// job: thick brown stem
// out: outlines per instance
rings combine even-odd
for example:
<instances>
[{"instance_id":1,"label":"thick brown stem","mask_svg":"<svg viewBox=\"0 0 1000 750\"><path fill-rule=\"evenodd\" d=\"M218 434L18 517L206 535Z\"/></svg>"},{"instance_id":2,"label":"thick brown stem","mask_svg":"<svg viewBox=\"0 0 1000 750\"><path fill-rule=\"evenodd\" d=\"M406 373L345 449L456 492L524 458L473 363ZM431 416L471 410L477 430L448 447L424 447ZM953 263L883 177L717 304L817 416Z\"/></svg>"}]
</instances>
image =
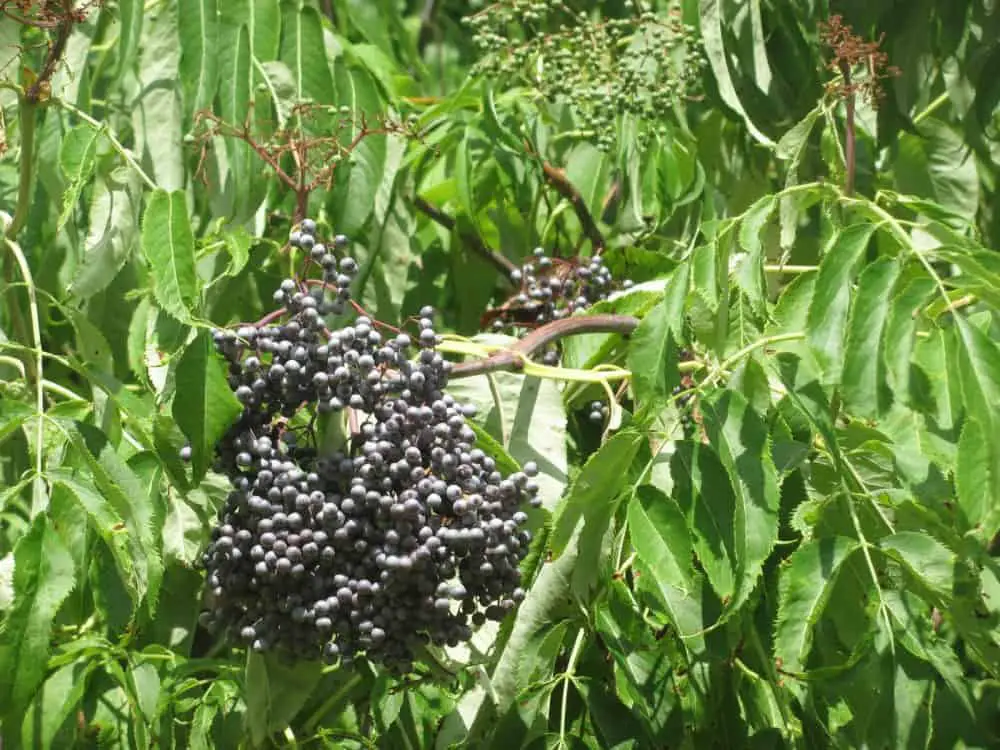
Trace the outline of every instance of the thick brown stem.
<instances>
[{"instance_id":1,"label":"thick brown stem","mask_svg":"<svg viewBox=\"0 0 1000 750\"><path fill-rule=\"evenodd\" d=\"M510 347L495 353L484 359L455 364L451 371L450 378L460 378L500 371L516 371L522 369L526 360L549 345L559 340L570 336L591 333L616 333L626 337L632 333L639 324L639 320L633 316L605 314L575 317L551 322L532 331Z\"/></svg>"},{"instance_id":2,"label":"thick brown stem","mask_svg":"<svg viewBox=\"0 0 1000 750\"><path fill-rule=\"evenodd\" d=\"M486 246L478 236L470 233L462 233L461 238L475 253L491 264L508 280L512 271L516 270L516 265L506 257ZM414 204L416 208L441 226L450 231L454 231L457 223L455 219L419 196L414 196Z\"/></svg>"},{"instance_id":3,"label":"thick brown stem","mask_svg":"<svg viewBox=\"0 0 1000 750\"><path fill-rule=\"evenodd\" d=\"M593 255L600 255L606 247L603 235L592 216L582 195L566 176L564 170L544 161L542 165L544 175L549 184L564 198L569 201L580 223L584 233L591 242Z\"/></svg>"}]
</instances>

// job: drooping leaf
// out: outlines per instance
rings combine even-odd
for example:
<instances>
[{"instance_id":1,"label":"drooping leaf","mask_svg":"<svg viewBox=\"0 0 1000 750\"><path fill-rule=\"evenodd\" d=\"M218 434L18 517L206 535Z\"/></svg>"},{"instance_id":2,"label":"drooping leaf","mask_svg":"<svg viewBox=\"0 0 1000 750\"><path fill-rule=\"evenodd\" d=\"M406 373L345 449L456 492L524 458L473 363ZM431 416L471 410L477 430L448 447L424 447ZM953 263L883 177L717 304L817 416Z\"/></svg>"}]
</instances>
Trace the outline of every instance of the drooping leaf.
<instances>
[{"instance_id":1,"label":"drooping leaf","mask_svg":"<svg viewBox=\"0 0 1000 750\"><path fill-rule=\"evenodd\" d=\"M900 192L913 194L933 199L947 209L960 216L975 216L979 200L979 179L972 150L963 141L959 134L943 121L929 117L921 122L914 133L908 132L901 133L899 139L899 153L894 165L896 184Z\"/></svg>"},{"instance_id":2,"label":"drooping leaf","mask_svg":"<svg viewBox=\"0 0 1000 750\"><path fill-rule=\"evenodd\" d=\"M72 215L85 185L91 178L94 170L97 149L101 136L99 131L87 125L78 125L67 133L63 140L60 156L62 170L68 180L68 184L63 196L62 208L57 223L57 228L61 228Z\"/></svg>"},{"instance_id":3,"label":"drooping leaf","mask_svg":"<svg viewBox=\"0 0 1000 750\"><path fill-rule=\"evenodd\" d=\"M155 190L149 198L142 224L142 249L150 264L153 276L155 295L160 307L181 321L188 322L197 311L199 291L194 259L194 240L189 221L184 193L180 191L169 193L164 190Z\"/></svg>"},{"instance_id":4,"label":"drooping leaf","mask_svg":"<svg viewBox=\"0 0 1000 750\"><path fill-rule=\"evenodd\" d=\"M131 169L120 167L105 178L97 180L92 194L88 220L89 226L83 254L68 291L77 299L88 299L106 288L129 258L138 240L138 226L140 199L139 179Z\"/></svg>"},{"instance_id":5,"label":"drooping leaf","mask_svg":"<svg viewBox=\"0 0 1000 750\"><path fill-rule=\"evenodd\" d=\"M193 482L199 482L210 465L216 444L243 410L229 386L220 361L216 358L210 335L203 331L190 342L182 355L175 374L176 392L172 407L173 417L190 442L192 450L191 464Z\"/></svg>"},{"instance_id":6,"label":"drooping leaf","mask_svg":"<svg viewBox=\"0 0 1000 750\"><path fill-rule=\"evenodd\" d=\"M765 146L774 146L774 142L754 124L741 102L733 82L729 67L729 57L725 43L723 3L718 0L699 0L700 29L705 50L719 94L725 104L740 116L755 139Z\"/></svg>"}]
</instances>

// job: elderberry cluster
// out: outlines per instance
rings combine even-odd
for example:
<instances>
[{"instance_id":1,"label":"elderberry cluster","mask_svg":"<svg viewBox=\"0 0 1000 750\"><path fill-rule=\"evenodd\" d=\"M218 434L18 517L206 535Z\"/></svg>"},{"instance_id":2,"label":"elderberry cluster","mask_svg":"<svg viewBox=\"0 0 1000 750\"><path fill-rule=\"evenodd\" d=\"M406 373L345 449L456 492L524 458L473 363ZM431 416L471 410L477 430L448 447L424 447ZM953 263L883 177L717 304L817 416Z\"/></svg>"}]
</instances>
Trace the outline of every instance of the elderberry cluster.
<instances>
[{"instance_id":1,"label":"elderberry cluster","mask_svg":"<svg viewBox=\"0 0 1000 750\"><path fill-rule=\"evenodd\" d=\"M497 309L492 325L496 332L515 333L518 328L533 327L561 319L588 308L597 302L605 299L618 287L601 256L579 259L563 259L551 257L541 248L536 248L530 257L523 262L520 268L511 272L510 281L519 289L505 305ZM557 364L558 350L550 349L543 354L545 364ZM626 279L619 287L627 290L633 283Z\"/></svg>"},{"instance_id":2,"label":"elderberry cluster","mask_svg":"<svg viewBox=\"0 0 1000 750\"><path fill-rule=\"evenodd\" d=\"M401 333L385 336L363 315L337 331L325 329L324 315L345 310L356 263L351 258L334 259L315 239L315 224L305 221L292 240L324 268L324 282L307 289L294 280L283 282L276 297L288 314L285 323L218 332L215 345L228 362L230 386L244 407L241 417L217 448L218 468L230 475L233 485L204 556L211 606L203 615L204 625L221 629L256 651L277 650L293 657L348 661L361 654L396 671L407 671L422 644L457 645L488 619L500 620L524 597L518 566L530 542L524 503L538 504L534 464L505 477L493 459L475 446L476 435L466 421L475 411L445 393L450 364L436 351L431 308L422 309L417 337ZM303 420L303 406L313 421L320 413L347 424L346 435L334 449L317 443L309 420Z\"/></svg>"}]
</instances>

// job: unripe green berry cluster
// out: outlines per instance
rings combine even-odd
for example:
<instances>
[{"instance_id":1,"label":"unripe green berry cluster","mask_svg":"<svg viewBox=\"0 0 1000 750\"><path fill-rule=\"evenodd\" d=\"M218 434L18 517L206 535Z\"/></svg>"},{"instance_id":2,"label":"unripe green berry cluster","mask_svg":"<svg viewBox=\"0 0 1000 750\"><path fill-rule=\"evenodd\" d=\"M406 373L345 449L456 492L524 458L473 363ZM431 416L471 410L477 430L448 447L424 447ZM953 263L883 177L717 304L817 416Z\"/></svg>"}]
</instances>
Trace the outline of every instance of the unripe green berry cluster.
<instances>
[{"instance_id":1,"label":"unripe green berry cluster","mask_svg":"<svg viewBox=\"0 0 1000 750\"><path fill-rule=\"evenodd\" d=\"M580 131L606 150L614 144L617 123L624 114L653 125L669 115L678 98L689 94L699 81L705 58L695 29L682 23L677 10L659 14L636 7L637 3L628 3L633 13L625 17L591 18L560 0L541 2L531 0L503 0L466 19L481 56L474 71L491 79L531 86L547 101L569 103L579 118Z\"/></svg>"}]
</instances>

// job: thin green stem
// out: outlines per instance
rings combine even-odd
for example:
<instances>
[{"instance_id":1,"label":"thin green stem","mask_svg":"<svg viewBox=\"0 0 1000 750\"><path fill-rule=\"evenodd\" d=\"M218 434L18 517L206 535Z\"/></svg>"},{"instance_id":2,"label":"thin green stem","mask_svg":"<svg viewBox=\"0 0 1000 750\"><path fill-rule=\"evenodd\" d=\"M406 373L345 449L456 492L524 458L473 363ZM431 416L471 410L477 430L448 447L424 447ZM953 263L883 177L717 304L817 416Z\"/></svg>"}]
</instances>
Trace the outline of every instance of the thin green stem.
<instances>
[{"instance_id":1,"label":"thin green stem","mask_svg":"<svg viewBox=\"0 0 1000 750\"><path fill-rule=\"evenodd\" d=\"M34 148L36 117L36 104L28 99L27 95L22 95L19 102L20 124L20 140L19 177L17 201L14 215L11 222L7 228L6 236L13 239L17 236L26 223L30 208L31 199L32 177L34 170L33 156Z\"/></svg>"},{"instance_id":2,"label":"thin green stem","mask_svg":"<svg viewBox=\"0 0 1000 750\"><path fill-rule=\"evenodd\" d=\"M54 98L52 101L85 122L108 138L114 149L137 174L149 190L157 189L157 184L141 167L129 149L124 146L111 131L107 124L99 122L83 111L61 98Z\"/></svg>"},{"instance_id":3,"label":"thin green stem","mask_svg":"<svg viewBox=\"0 0 1000 750\"><path fill-rule=\"evenodd\" d=\"M949 96L947 92L944 92L937 97L923 110L914 117L912 121L915 126L931 115L942 106L949 101Z\"/></svg>"},{"instance_id":4,"label":"thin green stem","mask_svg":"<svg viewBox=\"0 0 1000 750\"><path fill-rule=\"evenodd\" d=\"M560 719L560 745L564 747L567 745L565 740L568 709L568 697L569 685L575 675L575 671L585 639L585 629L581 627L576 638L569 657L566 669L562 677L563 683L563 689L561 698Z\"/></svg>"},{"instance_id":5,"label":"thin green stem","mask_svg":"<svg viewBox=\"0 0 1000 750\"><path fill-rule=\"evenodd\" d=\"M712 384L717 378L748 355L759 348L786 341L804 340L805 332L796 332L776 335L759 339L744 347L718 365L702 382L699 388Z\"/></svg>"},{"instance_id":6,"label":"thin green stem","mask_svg":"<svg viewBox=\"0 0 1000 750\"><path fill-rule=\"evenodd\" d=\"M853 526L861 544L863 554L876 591L880 614L884 619L887 630L887 635L891 635L893 629L886 608L874 563L869 550L870 545L861 526L852 497L848 492L847 502ZM890 652L894 653L894 639L889 637Z\"/></svg>"},{"instance_id":7,"label":"thin green stem","mask_svg":"<svg viewBox=\"0 0 1000 750\"><path fill-rule=\"evenodd\" d=\"M44 432L45 410L43 365L44 367L44 352L42 346L41 330L35 283L27 260L18 244L9 237L4 240L8 249L16 260L27 289L32 338L35 358L34 373L37 417L35 454L35 468L38 482L44 482L42 476L43 466ZM45 510L42 504L43 493L36 491L33 495L31 516L34 517Z\"/></svg>"},{"instance_id":8,"label":"thin green stem","mask_svg":"<svg viewBox=\"0 0 1000 750\"><path fill-rule=\"evenodd\" d=\"M486 376L490 391L492 397L496 408L498 417L502 444L505 448L508 446L510 437L509 428L504 411L502 398L500 393L498 384L494 373L487 373Z\"/></svg>"}]
</instances>

